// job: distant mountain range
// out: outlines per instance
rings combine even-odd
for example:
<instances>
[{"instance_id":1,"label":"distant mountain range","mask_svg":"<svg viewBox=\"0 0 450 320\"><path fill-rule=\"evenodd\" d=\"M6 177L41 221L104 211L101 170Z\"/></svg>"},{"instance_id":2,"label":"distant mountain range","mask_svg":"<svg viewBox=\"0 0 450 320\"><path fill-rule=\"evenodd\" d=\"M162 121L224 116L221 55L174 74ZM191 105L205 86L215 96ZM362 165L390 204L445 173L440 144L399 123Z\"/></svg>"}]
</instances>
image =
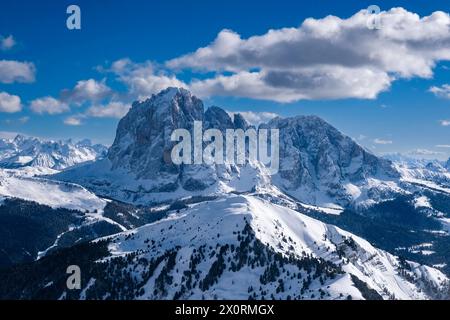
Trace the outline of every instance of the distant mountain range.
<instances>
[{"instance_id":1,"label":"distant mountain range","mask_svg":"<svg viewBox=\"0 0 450 320\"><path fill-rule=\"evenodd\" d=\"M17 135L14 139L0 139L0 168L38 167L59 170L68 168L84 162L96 160L105 156L108 148L99 144L92 144L90 140L86 139L78 142L74 142L70 140L62 141L55 141Z\"/></svg>"},{"instance_id":2,"label":"distant mountain range","mask_svg":"<svg viewBox=\"0 0 450 320\"><path fill-rule=\"evenodd\" d=\"M265 166L258 162L250 162L244 165L176 165L167 159L174 142L169 140L173 129L182 128L192 131L194 121L202 121L204 129L245 129L250 126L240 114L230 115L218 106L204 109L203 102L184 89L169 88L145 101L134 103L128 114L120 121L114 143L104 157L100 147L87 163L74 166L76 160L55 161L62 152L48 152L46 147L32 154L50 155L53 160L36 162L62 171L57 174L37 177L9 165L0 174L0 225L17 226L20 222L26 232L9 235L7 244L0 245L0 260L7 269L0 273L0 298L83 299L427 299L450 298L450 253L450 174L444 163L416 164L394 161L375 156L320 118L312 116L273 119L259 128L280 129L280 171L274 175L268 174ZM67 263L79 265L83 271L82 290L69 291L65 285ZM20 167L35 165L34 161L20 161L16 154L26 157L26 152L17 152L2 159L16 159L4 163L21 163ZM51 233L45 235L41 225L54 225ZM88 147L70 143L77 150ZM39 241L25 237L32 232Z\"/></svg>"}]
</instances>

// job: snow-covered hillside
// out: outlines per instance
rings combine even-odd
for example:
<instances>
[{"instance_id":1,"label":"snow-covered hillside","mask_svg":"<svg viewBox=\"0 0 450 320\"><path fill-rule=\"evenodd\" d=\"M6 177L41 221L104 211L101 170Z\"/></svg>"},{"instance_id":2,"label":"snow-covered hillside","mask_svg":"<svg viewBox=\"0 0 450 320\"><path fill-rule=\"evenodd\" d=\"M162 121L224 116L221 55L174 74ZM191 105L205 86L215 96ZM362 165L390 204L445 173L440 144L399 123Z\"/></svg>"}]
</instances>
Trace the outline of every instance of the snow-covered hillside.
<instances>
[{"instance_id":1,"label":"snow-covered hillside","mask_svg":"<svg viewBox=\"0 0 450 320\"><path fill-rule=\"evenodd\" d=\"M95 160L105 156L107 149L105 146L98 144L94 145L87 139L75 143L70 140L60 141L43 140L38 138L28 137L22 135L18 135L13 139L0 139L0 168L14 168L31 167L46 168L60 170L82 163Z\"/></svg>"},{"instance_id":2,"label":"snow-covered hillside","mask_svg":"<svg viewBox=\"0 0 450 320\"><path fill-rule=\"evenodd\" d=\"M106 280L93 277L85 283L80 298L98 298L105 282L110 280L119 283L126 278L133 283L121 288L115 288L117 296L103 296L113 298L132 296L136 299L171 299L176 298L199 299L246 299L250 298L303 299L346 299L349 295L354 299L374 298L393 299L425 299L441 297L448 288L448 279L441 271L414 263L400 260L395 256L373 247L367 241L333 226L325 224L293 210L270 203L255 196L240 196L236 195L198 204L172 214L166 219L108 238L110 255L100 260L111 273ZM123 266L116 271L115 264Z\"/></svg>"},{"instance_id":3,"label":"snow-covered hillside","mask_svg":"<svg viewBox=\"0 0 450 320\"><path fill-rule=\"evenodd\" d=\"M26 200L49 206L53 208L64 208L86 212L101 212L106 205L106 201L98 197L84 188L78 185L51 180L42 178L26 176L14 170L0 169L0 195L4 197L17 198Z\"/></svg>"}]
</instances>

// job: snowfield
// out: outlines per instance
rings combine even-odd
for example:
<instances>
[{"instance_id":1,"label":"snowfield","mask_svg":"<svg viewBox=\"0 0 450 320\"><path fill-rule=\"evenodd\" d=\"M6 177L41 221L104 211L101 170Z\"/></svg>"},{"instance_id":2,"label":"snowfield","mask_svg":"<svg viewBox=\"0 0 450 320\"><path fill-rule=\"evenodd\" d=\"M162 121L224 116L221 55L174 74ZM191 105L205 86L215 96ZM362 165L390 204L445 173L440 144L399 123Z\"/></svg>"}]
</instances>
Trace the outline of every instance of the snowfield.
<instances>
[{"instance_id":1,"label":"snowfield","mask_svg":"<svg viewBox=\"0 0 450 320\"><path fill-rule=\"evenodd\" d=\"M84 188L78 185L19 174L13 170L6 170L0 169L0 196L23 199L28 201L32 201L49 206L53 208L63 208L76 210L84 212L102 212L107 202Z\"/></svg>"}]
</instances>

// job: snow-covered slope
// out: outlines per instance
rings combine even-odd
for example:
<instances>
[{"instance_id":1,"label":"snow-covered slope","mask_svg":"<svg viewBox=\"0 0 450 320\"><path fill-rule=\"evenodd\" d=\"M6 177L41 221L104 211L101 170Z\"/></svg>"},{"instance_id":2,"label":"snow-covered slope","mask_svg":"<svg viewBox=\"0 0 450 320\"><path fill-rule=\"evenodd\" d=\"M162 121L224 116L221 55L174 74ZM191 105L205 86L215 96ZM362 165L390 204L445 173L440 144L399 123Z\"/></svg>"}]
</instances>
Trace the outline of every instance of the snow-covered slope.
<instances>
[{"instance_id":1,"label":"snow-covered slope","mask_svg":"<svg viewBox=\"0 0 450 320\"><path fill-rule=\"evenodd\" d=\"M171 299L175 298L198 299L245 299L251 298L312 299L346 299L349 295L354 299L374 298L393 299L425 299L442 297L448 288L448 278L436 269L400 260L395 256L373 247L366 241L338 228L318 221L293 210L270 203L255 196L241 196L237 195L195 205L180 212L175 212L166 219L108 238L110 256L101 260L109 272L110 279L92 277L85 285L82 298L101 298L103 284L113 279L118 284L112 298L126 296L138 299ZM129 282L122 290L119 285L126 278ZM118 271L115 264L123 266ZM131 286L133 291L127 292Z\"/></svg>"},{"instance_id":2,"label":"snow-covered slope","mask_svg":"<svg viewBox=\"0 0 450 320\"><path fill-rule=\"evenodd\" d=\"M98 197L81 186L70 183L51 180L33 176L37 172L20 171L8 169L0 169L0 268L8 267L13 265L32 261L37 258L41 258L56 249L71 246L79 242L88 241L101 236L113 234L128 229L121 224L123 219L114 215L107 207L112 202Z\"/></svg>"},{"instance_id":3,"label":"snow-covered slope","mask_svg":"<svg viewBox=\"0 0 450 320\"><path fill-rule=\"evenodd\" d=\"M17 135L14 139L10 140L6 139L0 139L0 167L5 168L14 168L31 167L46 168L60 170L82 163L95 160L104 157L108 148L102 145L94 145L88 140L83 140L75 143L70 140L64 141L58 141L44 140L36 138Z\"/></svg>"},{"instance_id":4,"label":"snow-covered slope","mask_svg":"<svg viewBox=\"0 0 450 320\"><path fill-rule=\"evenodd\" d=\"M75 184L56 181L42 178L26 176L21 173L19 174L14 170L0 169L0 196L4 197L17 198L26 200L49 206L53 208L63 208L76 210L84 212L101 212L106 205L106 201L101 199L91 192L80 186Z\"/></svg>"},{"instance_id":5,"label":"snow-covered slope","mask_svg":"<svg viewBox=\"0 0 450 320\"><path fill-rule=\"evenodd\" d=\"M439 160L421 159L413 158L400 154L390 154L383 157L390 160L394 163L395 169L401 174L401 180L424 185L428 185L432 187L443 188L450 188L450 159L447 163Z\"/></svg>"}]
</instances>

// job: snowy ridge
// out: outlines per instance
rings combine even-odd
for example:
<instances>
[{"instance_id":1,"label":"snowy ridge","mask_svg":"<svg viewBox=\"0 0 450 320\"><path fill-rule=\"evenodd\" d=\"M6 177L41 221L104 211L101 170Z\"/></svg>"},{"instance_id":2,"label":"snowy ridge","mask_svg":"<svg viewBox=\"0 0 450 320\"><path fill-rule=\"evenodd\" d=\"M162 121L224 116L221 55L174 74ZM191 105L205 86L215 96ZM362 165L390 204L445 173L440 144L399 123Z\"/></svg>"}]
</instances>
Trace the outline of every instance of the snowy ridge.
<instances>
[{"instance_id":1,"label":"snowy ridge","mask_svg":"<svg viewBox=\"0 0 450 320\"><path fill-rule=\"evenodd\" d=\"M38 138L28 137L17 135L14 139L10 140L6 139L0 139L0 167L7 168L14 168L31 167L46 168L60 170L82 163L95 160L104 157L108 148L102 145L93 145L90 141L86 139L75 143L70 140L62 141L43 140Z\"/></svg>"},{"instance_id":2,"label":"snowy ridge","mask_svg":"<svg viewBox=\"0 0 450 320\"><path fill-rule=\"evenodd\" d=\"M290 209L276 205L253 196L230 196L213 202L197 204L166 219L119 235L112 238L110 248L111 256L106 261L132 253L137 254L130 267L137 279L141 279L145 270L138 262L143 258L153 262L169 252L174 253L173 264L168 271L162 258L150 278L146 279L138 299L171 299L177 296L191 299L210 298L227 299L246 299L253 294L255 298L265 297L308 299L320 298L343 299L350 295L355 299L365 298L352 279L352 274L385 299L426 299L435 297L447 288L448 278L436 269L406 262L407 268L403 267L396 257L373 247L366 241L336 227L325 224ZM263 263L243 264L238 271L228 263L237 263L236 259L226 260L233 255L227 248L233 246L239 249L245 236L253 233L256 242L285 257L295 256L300 259L305 256L327 262L341 270L332 277L314 278L304 290L303 280L308 277L308 272L300 269L292 262L278 266L279 271L273 281L266 282L262 277L267 271L269 262ZM218 259L224 264L223 268L206 287L205 281L196 281L186 289L186 270L196 273L196 279L209 279L215 263ZM245 244L250 248L249 257L254 257L259 254L249 239ZM203 252L196 268L192 270L192 260L199 252ZM162 277L171 277L171 285L158 283ZM283 282L283 290L276 289ZM247 224L250 229L245 232Z\"/></svg>"}]
</instances>

